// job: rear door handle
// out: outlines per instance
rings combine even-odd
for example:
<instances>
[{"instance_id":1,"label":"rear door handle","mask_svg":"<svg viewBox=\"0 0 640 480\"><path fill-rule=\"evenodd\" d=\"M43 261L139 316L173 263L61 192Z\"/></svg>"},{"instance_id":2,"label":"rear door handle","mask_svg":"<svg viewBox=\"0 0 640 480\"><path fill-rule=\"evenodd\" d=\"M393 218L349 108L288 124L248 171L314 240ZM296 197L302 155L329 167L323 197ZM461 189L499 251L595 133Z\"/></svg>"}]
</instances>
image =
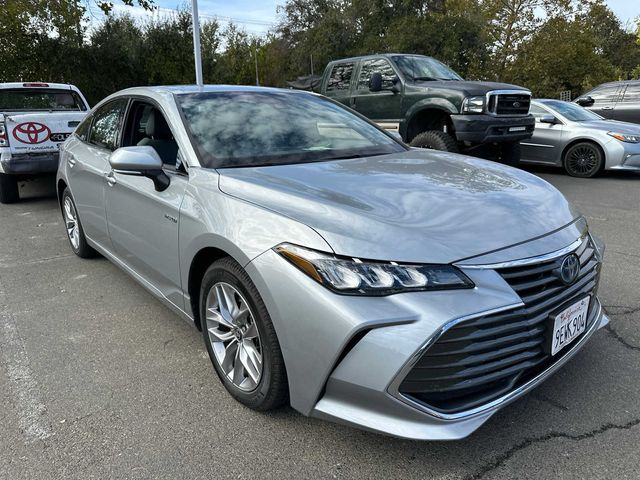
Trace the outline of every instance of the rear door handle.
<instances>
[{"instance_id":1,"label":"rear door handle","mask_svg":"<svg viewBox=\"0 0 640 480\"><path fill-rule=\"evenodd\" d=\"M114 186L117 182L113 171L111 171L109 172L104 174L107 182L110 186Z\"/></svg>"}]
</instances>

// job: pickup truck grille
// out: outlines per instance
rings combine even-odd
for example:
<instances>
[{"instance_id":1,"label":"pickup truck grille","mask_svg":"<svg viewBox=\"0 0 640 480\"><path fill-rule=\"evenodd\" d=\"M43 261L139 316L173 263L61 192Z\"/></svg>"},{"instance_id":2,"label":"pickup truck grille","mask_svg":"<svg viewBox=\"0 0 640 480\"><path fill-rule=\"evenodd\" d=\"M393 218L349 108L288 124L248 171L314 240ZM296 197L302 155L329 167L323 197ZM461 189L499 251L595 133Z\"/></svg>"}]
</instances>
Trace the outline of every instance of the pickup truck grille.
<instances>
[{"instance_id":1,"label":"pickup truck grille","mask_svg":"<svg viewBox=\"0 0 640 480\"><path fill-rule=\"evenodd\" d=\"M595 297L599 276L600 264L591 240L587 237L575 252L579 256L581 265L578 279L571 285L565 286L555 274L565 256L543 262L496 270L521 298L525 306L511 310L472 319L455 325L441 335L426 351L402 381L399 390L403 395L444 413L457 413L485 404L510 392L548 368L567 353L569 346L552 357L546 348L547 334L547 319L586 295L592 295L588 314L587 329L593 324L598 310Z\"/></svg>"},{"instance_id":2,"label":"pickup truck grille","mask_svg":"<svg viewBox=\"0 0 640 480\"><path fill-rule=\"evenodd\" d=\"M526 93L517 93L509 94L502 93L498 94L490 94L488 104L488 112L497 115L528 115L531 99L531 95Z\"/></svg>"}]
</instances>

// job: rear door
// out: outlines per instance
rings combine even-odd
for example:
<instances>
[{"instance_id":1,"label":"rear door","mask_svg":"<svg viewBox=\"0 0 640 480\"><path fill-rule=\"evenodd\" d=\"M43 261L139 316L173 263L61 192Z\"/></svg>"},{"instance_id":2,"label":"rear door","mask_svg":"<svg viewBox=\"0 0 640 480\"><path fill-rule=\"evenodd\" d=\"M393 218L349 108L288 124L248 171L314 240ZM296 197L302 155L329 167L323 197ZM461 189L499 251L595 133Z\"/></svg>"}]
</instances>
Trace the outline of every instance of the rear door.
<instances>
[{"instance_id":1,"label":"rear door","mask_svg":"<svg viewBox=\"0 0 640 480\"><path fill-rule=\"evenodd\" d=\"M616 103L613 114L613 118L617 120L635 123L640 123L640 82L636 83L634 82L627 85L621 100Z\"/></svg>"},{"instance_id":2,"label":"rear door","mask_svg":"<svg viewBox=\"0 0 640 480\"><path fill-rule=\"evenodd\" d=\"M363 115L379 124L383 128L397 132L401 116L402 96L389 90L383 90L378 92L371 92L369 88L371 75L375 72L381 73L383 81L382 85L383 89L394 87L394 79L398 78L397 73L389 62L383 58L361 60L360 67L354 89L351 106Z\"/></svg>"},{"instance_id":3,"label":"rear door","mask_svg":"<svg viewBox=\"0 0 640 480\"><path fill-rule=\"evenodd\" d=\"M592 97L595 102L587 108L604 117L612 119L614 118L614 110L622 94L624 87L624 83L617 83L615 84L603 85L595 89L587 95Z\"/></svg>"},{"instance_id":4,"label":"rear door","mask_svg":"<svg viewBox=\"0 0 640 480\"><path fill-rule=\"evenodd\" d=\"M351 88L356 62L354 61L347 61L334 64L331 67L323 89L325 95L333 99L342 103L347 106L351 106Z\"/></svg>"},{"instance_id":5,"label":"rear door","mask_svg":"<svg viewBox=\"0 0 640 480\"><path fill-rule=\"evenodd\" d=\"M171 142L176 143L173 134L159 141L167 143L158 145L158 137L146 127L151 108L166 118L157 104L140 99L132 102L128 112L123 135L123 146L146 145L154 147L163 160L165 173L170 177L170 183L167 189L161 192L156 190L152 181L146 177L117 173L110 170L106 184L105 203L110 239L117 256L138 274L155 287L168 299L181 308L185 308L181 288L178 241L179 211L188 181L188 175L178 160L180 154L167 147ZM152 143L148 140L152 138L156 138Z\"/></svg>"}]
</instances>

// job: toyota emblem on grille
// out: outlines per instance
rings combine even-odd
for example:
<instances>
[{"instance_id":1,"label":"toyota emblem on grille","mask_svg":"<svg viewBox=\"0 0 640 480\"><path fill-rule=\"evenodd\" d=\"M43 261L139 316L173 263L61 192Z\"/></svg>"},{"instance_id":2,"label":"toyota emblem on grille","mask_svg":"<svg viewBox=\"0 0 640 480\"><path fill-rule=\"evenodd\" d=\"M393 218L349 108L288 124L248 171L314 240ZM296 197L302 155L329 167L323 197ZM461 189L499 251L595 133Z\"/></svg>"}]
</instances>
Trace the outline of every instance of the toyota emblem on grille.
<instances>
[{"instance_id":1,"label":"toyota emblem on grille","mask_svg":"<svg viewBox=\"0 0 640 480\"><path fill-rule=\"evenodd\" d=\"M579 274L580 270L580 261L577 255L571 254L564 258L560 267L559 271L561 280L564 284L569 285L573 284L576 280Z\"/></svg>"},{"instance_id":2,"label":"toyota emblem on grille","mask_svg":"<svg viewBox=\"0 0 640 480\"><path fill-rule=\"evenodd\" d=\"M519 108L521 105L521 103L517 101L513 102L512 106L515 108Z\"/></svg>"},{"instance_id":3,"label":"toyota emblem on grille","mask_svg":"<svg viewBox=\"0 0 640 480\"><path fill-rule=\"evenodd\" d=\"M16 140L22 143L29 144L37 144L42 143L48 140L51 134L50 130L46 125L36 122L26 122L17 125L13 130L13 135Z\"/></svg>"}]
</instances>

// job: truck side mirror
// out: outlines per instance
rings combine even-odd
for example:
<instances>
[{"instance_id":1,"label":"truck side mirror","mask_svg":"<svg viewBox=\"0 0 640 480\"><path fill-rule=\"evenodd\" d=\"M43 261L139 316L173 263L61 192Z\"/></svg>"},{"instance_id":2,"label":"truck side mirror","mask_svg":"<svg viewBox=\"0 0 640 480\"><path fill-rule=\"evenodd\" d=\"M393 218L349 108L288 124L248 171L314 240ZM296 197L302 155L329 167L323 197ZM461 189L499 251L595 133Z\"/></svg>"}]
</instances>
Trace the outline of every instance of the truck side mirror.
<instances>
[{"instance_id":1,"label":"truck side mirror","mask_svg":"<svg viewBox=\"0 0 640 480\"><path fill-rule=\"evenodd\" d=\"M577 104L584 107L593 105L595 103L594 99L590 96L585 96L583 97L579 97L576 101Z\"/></svg>"},{"instance_id":2,"label":"truck side mirror","mask_svg":"<svg viewBox=\"0 0 640 480\"><path fill-rule=\"evenodd\" d=\"M382 74L379 72L374 72L371 76L369 82L369 90L372 92L378 92L382 90Z\"/></svg>"}]
</instances>

